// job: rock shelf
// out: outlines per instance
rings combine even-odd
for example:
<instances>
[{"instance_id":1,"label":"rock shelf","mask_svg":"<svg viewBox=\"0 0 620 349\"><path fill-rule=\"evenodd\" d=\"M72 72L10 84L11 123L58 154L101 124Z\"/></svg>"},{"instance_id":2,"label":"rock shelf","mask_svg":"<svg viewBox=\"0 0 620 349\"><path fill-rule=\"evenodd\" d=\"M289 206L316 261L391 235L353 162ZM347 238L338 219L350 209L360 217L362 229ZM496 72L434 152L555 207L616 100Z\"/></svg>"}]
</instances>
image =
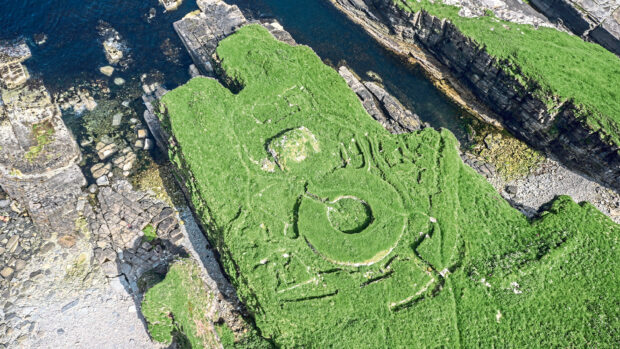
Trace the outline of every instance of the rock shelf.
<instances>
[{"instance_id":1,"label":"rock shelf","mask_svg":"<svg viewBox=\"0 0 620 349\"><path fill-rule=\"evenodd\" d=\"M0 122L0 184L7 193L25 206L41 232L65 234L72 234L75 230L75 223L78 217L75 208L82 189L86 182L78 165L81 159L81 153L73 137L62 120L60 111L57 105L53 103L45 87L40 82L33 82L21 87L9 90L1 90L6 112L6 118Z\"/></svg>"}]
</instances>

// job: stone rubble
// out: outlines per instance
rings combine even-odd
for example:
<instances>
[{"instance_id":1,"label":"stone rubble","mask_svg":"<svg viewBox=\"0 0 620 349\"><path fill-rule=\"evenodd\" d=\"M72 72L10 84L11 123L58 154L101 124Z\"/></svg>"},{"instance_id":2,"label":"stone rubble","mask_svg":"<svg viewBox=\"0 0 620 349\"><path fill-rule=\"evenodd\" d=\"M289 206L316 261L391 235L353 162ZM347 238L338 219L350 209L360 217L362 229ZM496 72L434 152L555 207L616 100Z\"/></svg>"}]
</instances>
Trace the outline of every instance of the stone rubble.
<instances>
[{"instance_id":1,"label":"stone rubble","mask_svg":"<svg viewBox=\"0 0 620 349\"><path fill-rule=\"evenodd\" d=\"M77 114L81 114L85 111L92 111L98 106L94 98L88 89L71 87L67 90L54 96L54 99L62 111L71 109Z\"/></svg>"},{"instance_id":2,"label":"stone rubble","mask_svg":"<svg viewBox=\"0 0 620 349\"><path fill-rule=\"evenodd\" d=\"M182 4L183 0L159 0L160 4L165 7L166 12L177 10L180 5Z\"/></svg>"},{"instance_id":3,"label":"stone rubble","mask_svg":"<svg viewBox=\"0 0 620 349\"><path fill-rule=\"evenodd\" d=\"M101 73L109 77L111 77L114 73L114 67L110 66L104 66L99 69L99 70Z\"/></svg>"},{"instance_id":4,"label":"stone rubble","mask_svg":"<svg viewBox=\"0 0 620 349\"><path fill-rule=\"evenodd\" d=\"M120 66L121 69L126 69L131 62L132 61L126 44L117 30L115 29L109 24L103 21L100 21L97 29L102 40L102 47L108 62L111 66Z\"/></svg>"},{"instance_id":5,"label":"stone rubble","mask_svg":"<svg viewBox=\"0 0 620 349\"><path fill-rule=\"evenodd\" d=\"M460 7L459 15L465 17L480 17L485 15L485 11L490 10L500 19L516 23L529 24L534 26L555 27L549 20L524 1L518 0L445 0L444 3L448 5L454 5Z\"/></svg>"}]
</instances>

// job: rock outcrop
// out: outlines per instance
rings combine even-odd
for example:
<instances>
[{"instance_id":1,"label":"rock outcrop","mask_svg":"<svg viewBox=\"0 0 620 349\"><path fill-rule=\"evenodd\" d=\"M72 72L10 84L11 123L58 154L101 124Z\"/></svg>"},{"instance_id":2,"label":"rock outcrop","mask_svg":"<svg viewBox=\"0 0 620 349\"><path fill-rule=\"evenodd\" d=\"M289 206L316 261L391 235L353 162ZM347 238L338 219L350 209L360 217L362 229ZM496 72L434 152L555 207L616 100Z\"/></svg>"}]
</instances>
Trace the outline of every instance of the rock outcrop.
<instances>
[{"instance_id":1,"label":"rock outcrop","mask_svg":"<svg viewBox=\"0 0 620 349\"><path fill-rule=\"evenodd\" d=\"M373 82L362 82L347 68L343 66L339 68L339 73L344 79L352 90L358 95L364 107L370 115L389 131L393 133L405 133L419 130L422 125L418 116L406 108L394 97L377 84Z\"/></svg>"},{"instance_id":2,"label":"rock outcrop","mask_svg":"<svg viewBox=\"0 0 620 349\"><path fill-rule=\"evenodd\" d=\"M203 74L210 75L213 73L213 67L211 62L212 56L220 40L233 33L238 28L247 23L246 19L240 10L236 5L231 6L220 0L200 0L196 2L201 10L189 13L181 20L174 23L174 28L179 36L196 65Z\"/></svg>"},{"instance_id":3,"label":"rock outcrop","mask_svg":"<svg viewBox=\"0 0 620 349\"><path fill-rule=\"evenodd\" d=\"M183 0L159 0L163 7L164 6L166 11L173 11L177 9L182 4Z\"/></svg>"},{"instance_id":4,"label":"rock outcrop","mask_svg":"<svg viewBox=\"0 0 620 349\"><path fill-rule=\"evenodd\" d=\"M358 23L364 26L367 31L385 45L398 53L417 60L435 78L452 87L466 96L464 104L476 112L481 102L492 110L482 117L500 122L505 128L534 147L554 155L569 167L580 171L618 190L620 186L620 148L608 141L602 131L593 131L577 117L579 113L577 107L568 101L555 110L550 110L540 97L536 96L503 67L501 62L486 52L484 48L465 36L451 22L434 17L426 12L410 13L400 9L390 0L365 0L362 6L361 1L332 0L338 7ZM471 91L470 99L466 90Z\"/></svg>"},{"instance_id":5,"label":"rock outcrop","mask_svg":"<svg viewBox=\"0 0 620 349\"><path fill-rule=\"evenodd\" d=\"M7 193L26 207L40 231L51 233L68 234L74 231L78 215L75 208L82 189L86 182L78 165L81 159L81 154L73 137L62 121L60 111L56 105L52 103L50 96L44 86L37 82L14 90L3 90L2 95L6 108L6 117L0 123L0 184Z\"/></svg>"},{"instance_id":6,"label":"rock outcrop","mask_svg":"<svg viewBox=\"0 0 620 349\"><path fill-rule=\"evenodd\" d=\"M606 48L617 55L620 55L620 1L616 0L602 0L598 1L586 0L531 0L530 2L535 6L551 20L560 22L572 31L577 35L595 42Z\"/></svg>"},{"instance_id":7,"label":"rock outcrop","mask_svg":"<svg viewBox=\"0 0 620 349\"><path fill-rule=\"evenodd\" d=\"M7 89L2 89L1 96L4 111L0 115L0 185L11 197L19 202L27 209L38 229L45 233L72 234L76 229L76 222L78 218L77 203L86 181L78 165L81 159L81 153L73 137L62 120L60 109L53 102L46 88L39 82L25 83L22 79L2 74L2 83ZM0 48L0 59L10 65L22 65L19 63L31 55L26 45L21 45L11 48Z\"/></svg>"},{"instance_id":8,"label":"rock outcrop","mask_svg":"<svg viewBox=\"0 0 620 349\"><path fill-rule=\"evenodd\" d=\"M221 40L235 32L240 27L253 22L248 20L236 5L230 5L220 0L198 0L197 3L201 11L195 11L188 14L182 19L174 23L174 28L193 60L200 73L209 76L214 76L213 55L218 44ZM261 21L262 25L270 31L278 40L293 45L297 44L292 37L276 20L271 21Z\"/></svg>"}]
</instances>

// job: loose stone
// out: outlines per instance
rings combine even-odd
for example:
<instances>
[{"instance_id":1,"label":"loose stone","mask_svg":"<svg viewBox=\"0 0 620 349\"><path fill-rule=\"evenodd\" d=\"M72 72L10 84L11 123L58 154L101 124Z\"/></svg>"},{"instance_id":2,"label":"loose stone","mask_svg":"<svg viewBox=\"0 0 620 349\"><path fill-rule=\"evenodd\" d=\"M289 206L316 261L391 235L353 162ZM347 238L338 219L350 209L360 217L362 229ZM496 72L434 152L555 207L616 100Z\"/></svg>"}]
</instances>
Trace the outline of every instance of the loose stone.
<instances>
[{"instance_id":1,"label":"loose stone","mask_svg":"<svg viewBox=\"0 0 620 349\"><path fill-rule=\"evenodd\" d=\"M98 178L97 178L96 182L97 186L108 186L110 184L108 176L103 176Z\"/></svg>"},{"instance_id":2,"label":"loose stone","mask_svg":"<svg viewBox=\"0 0 620 349\"><path fill-rule=\"evenodd\" d=\"M113 118L112 126L116 127L120 126L122 119L122 114L118 113L114 115Z\"/></svg>"},{"instance_id":3,"label":"loose stone","mask_svg":"<svg viewBox=\"0 0 620 349\"><path fill-rule=\"evenodd\" d=\"M115 68L111 66L105 66L100 68L100 72L105 75L109 77L113 75Z\"/></svg>"},{"instance_id":4,"label":"loose stone","mask_svg":"<svg viewBox=\"0 0 620 349\"><path fill-rule=\"evenodd\" d=\"M153 141L151 139L147 138L146 140L145 138L144 149L145 150L151 150L153 147Z\"/></svg>"},{"instance_id":5,"label":"loose stone","mask_svg":"<svg viewBox=\"0 0 620 349\"><path fill-rule=\"evenodd\" d=\"M0 271L0 275L4 278L6 279L10 278L13 274L14 273L14 269L10 267L5 267Z\"/></svg>"}]
</instances>

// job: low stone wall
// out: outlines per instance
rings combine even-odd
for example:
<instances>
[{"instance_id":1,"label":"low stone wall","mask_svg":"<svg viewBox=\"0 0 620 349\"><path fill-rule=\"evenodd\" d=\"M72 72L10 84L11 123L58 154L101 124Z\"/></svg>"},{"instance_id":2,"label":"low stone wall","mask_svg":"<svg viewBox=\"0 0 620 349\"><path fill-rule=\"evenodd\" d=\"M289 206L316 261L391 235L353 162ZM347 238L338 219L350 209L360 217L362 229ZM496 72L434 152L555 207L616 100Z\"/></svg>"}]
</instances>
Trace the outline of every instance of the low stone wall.
<instances>
[{"instance_id":1,"label":"low stone wall","mask_svg":"<svg viewBox=\"0 0 620 349\"><path fill-rule=\"evenodd\" d=\"M466 37L450 22L433 16L423 11L416 13L409 13L394 6L392 0L365 0L362 5L360 1L342 0L332 0L349 15L365 25L369 31L382 27L403 42L421 48L432 55L437 61L429 65L441 66L429 73L440 79L445 78L444 73L452 75L454 79L471 91L476 98L492 109L493 113L488 115L498 121L512 133L534 147L552 154L569 167L580 171L618 190L620 189L620 148L605 141L603 135L591 130L576 117L577 108L569 102L560 105L557 110L549 111L544 102L533 94L502 67L502 63L487 53L483 47ZM399 47L393 43L385 45L395 47L398 53Z\"/></svg>"}]
</instances>

